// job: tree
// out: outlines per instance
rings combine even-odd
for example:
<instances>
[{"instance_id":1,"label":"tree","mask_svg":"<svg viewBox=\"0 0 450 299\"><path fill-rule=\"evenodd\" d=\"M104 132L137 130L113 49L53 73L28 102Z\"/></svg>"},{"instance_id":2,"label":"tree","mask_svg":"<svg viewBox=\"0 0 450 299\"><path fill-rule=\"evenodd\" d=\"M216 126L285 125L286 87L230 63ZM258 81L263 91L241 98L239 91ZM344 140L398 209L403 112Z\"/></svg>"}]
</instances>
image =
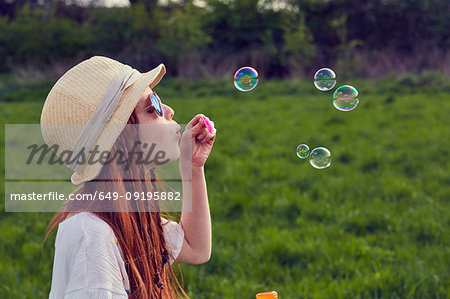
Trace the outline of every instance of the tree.
<instances>
[{"instance_id":1,"label":"tree","mask_svg":"<svg viewBox=\"0 0 450 299\"><path fill-rule=\"evenodd\" d=\"M144 4L146 10L148 15L151 16L153 12L158 5L158 0L129 0L129 1L132 7L133 6L141 3Z\"/></svg>"},{"instance_id":2,"label":"tree","mask_svg":"<svg viewBox=\"0 0 450 299\"><path fill-rule=\"evenodd\" d=\"M287 12L283 22L284 34L283 54L285 67L289 70L290 75L294 77L300 77L303 73L305 68L316 55L316 49L314 44L312 35L305 23L305 16L301 13L296 14L291 12Z\"/></svg>"}]
</instances>

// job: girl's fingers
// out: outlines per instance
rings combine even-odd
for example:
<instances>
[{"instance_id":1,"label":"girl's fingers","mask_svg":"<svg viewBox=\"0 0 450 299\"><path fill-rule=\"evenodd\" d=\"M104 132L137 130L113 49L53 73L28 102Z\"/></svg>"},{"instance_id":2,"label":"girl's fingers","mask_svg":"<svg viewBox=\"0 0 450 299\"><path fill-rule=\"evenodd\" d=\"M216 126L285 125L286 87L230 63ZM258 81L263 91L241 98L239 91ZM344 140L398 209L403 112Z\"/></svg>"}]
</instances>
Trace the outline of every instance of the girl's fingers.
<instances>
[{"instance_id":1,"label":"girl's fingers","mask_svg":"<svg viewBox=\"0 0 450 299\"><path fill-rule=\"evenodd\" d=\"M205 137L204 142L205 140L205 142L209 140L214 136L210 133L208 133Z\"/></svg>"},{"instance_id":2,"label":"girl's fingers","mask_svg":"<svg viewBox=\"0 0 450 299\"><path fill-rule=\"evenodd\" d=\"M202 133L197 136L197 140L201 141L205 138L206 134Z\"/></svg>"},{"instance_id":3,"label":"girl's fingers","mask_svg":"<svg viewBox=\"0 0 450 299\"><path fill-rule=\"evenodd\" d=\"M202 143L206 143L205 142L209 144L212 144L214 142L215 138L216 135L214 134L208 133L200 140Z\"/></svg>"},{"instance_id":4,"label":"girl's fingers","mask_svg":"<svg viewBox=\"0 0 450 299\"><path fill-rule=\"evenodd\" d=\"M203 121L206 128L207 126L209 133L214 134L215 130L214 126L214 122L210 120L210 119L206 117Z\"/></svg>"},{"instance_id":5,"label":"girl's fingers","mask_svg":"<svg viewBox=\"0 0 450 299\"><path fill-rule=\"evenodd\" d=\"M210 134L209 138L216 133L216 129L214 127L214 122L202 114L198 114L188 123L187 128L191 130L191 132L192 136L196 136L198 140L202 139L208 135L206 134ZM201 136L198 134L202 134Z\"/></svg>"},{"instance_id":6,"label":"girl's fingers","mask_svg":"<svg viewBox=\"0 0 450 299\"><path fill-rule=\"evenodd\" d=\"M210 134L207 128L204 127L199 133L199 135L197 135L197 137L199 140L204 138L205 137L209 134Z\"/></svg>"},{"instance_id":7,"label":"girl's fingers","mask_svg":"<svg viewBox=\"0 0 450 299\"><path fill-rule=\"evenodd\" d=\"M214 134L210 139L206 139L206 143L212 146L214 142L216 135Z\"/></svg>"},{"instance_id":8,"label":"girl's fingers","mask_svg":"<svg viewBox=\"0 0 450 299\"><path fill-rule=\"evenodd\" d=\"M198 122L199 124L199 120L201 120L204 115L202 114L198 114L187 124L193 125L191 126L195 126Z\"/></svg>"},{"instance_id":9,"label":"girl's fingers","mask_svg":"<svg viewBox=\"0 0 450 299\"><path fill-rule=\"evenodd\" d=\"M187 126L187 130L191 130L192 137L197 135L202 131L203 127L201 120L201 119L197 122L199 123L193 124L195 125L189 124Z\"/></svg>"}]
</instances>

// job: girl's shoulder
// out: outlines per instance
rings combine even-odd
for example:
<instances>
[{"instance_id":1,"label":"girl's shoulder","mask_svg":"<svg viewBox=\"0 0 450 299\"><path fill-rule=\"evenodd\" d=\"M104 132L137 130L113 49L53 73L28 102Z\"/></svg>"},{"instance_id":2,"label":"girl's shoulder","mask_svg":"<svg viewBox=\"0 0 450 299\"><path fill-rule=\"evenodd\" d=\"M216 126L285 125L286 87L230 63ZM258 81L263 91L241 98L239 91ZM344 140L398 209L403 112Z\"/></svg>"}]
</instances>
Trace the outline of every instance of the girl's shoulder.
<instances>
[{"instance_id":1,"label":"girl's shoulder","mask_svg":"<svg viewBox=\"0 0 450 299\"><path fill-rule=\"evenodd\" d=\"M67 218L59 224L60 229L62 227L70 229L85 230L94 230L107 231L112 230L106 222L96 215L92 213L88 212L81 212L79 213L69 214L68 218Z\"/></svg>"},{"instance_id":2,"label":"girl's shoulder","mask_svg":"<svg viewBox=\"0 0 450 299\"><path fill-rule=\"evenodd\" d=\"M113 231L109 225L106 222L96 215L88 212L81 212L70 216L60 223L58 227L57 237L57 243L61 243L59 241L68 242L78 242L82 239L88 239L92 240L93 238L110 239L114 240L115 238Z\"/></svg>"}]
</instances>

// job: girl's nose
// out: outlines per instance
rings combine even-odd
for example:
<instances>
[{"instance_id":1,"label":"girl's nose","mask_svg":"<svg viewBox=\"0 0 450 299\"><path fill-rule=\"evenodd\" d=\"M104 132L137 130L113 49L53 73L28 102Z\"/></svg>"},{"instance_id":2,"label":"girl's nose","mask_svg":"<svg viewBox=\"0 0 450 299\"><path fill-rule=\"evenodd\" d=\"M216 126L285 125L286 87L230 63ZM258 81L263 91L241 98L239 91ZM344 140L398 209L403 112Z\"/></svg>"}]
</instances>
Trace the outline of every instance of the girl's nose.
<instances>
[{"instance_id":1,"label":"girl's nose","mask_svg":"<svg viewBox=\"0 0 450 299\"><path fill-rule=\"evenodd\" d=\"M166 105L165 106L165 112L164 112L166 116L168 119L168 120L172 120L172 119L174 115L174 110L170 107Z\"/></svg>"}]
</instances>

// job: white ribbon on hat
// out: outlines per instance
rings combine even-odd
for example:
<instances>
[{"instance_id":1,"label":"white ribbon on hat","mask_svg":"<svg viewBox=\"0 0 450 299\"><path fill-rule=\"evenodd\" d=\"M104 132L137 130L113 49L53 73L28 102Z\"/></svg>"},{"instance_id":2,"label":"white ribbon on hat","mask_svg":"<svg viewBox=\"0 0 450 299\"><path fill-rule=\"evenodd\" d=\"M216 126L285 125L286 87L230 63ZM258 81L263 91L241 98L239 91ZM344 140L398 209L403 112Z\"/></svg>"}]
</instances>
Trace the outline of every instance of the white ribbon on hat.
<instances>
[{"instance_id":1,"label":"white ribbon on hat","mask_svg":"<svg viewBox=\"0 0 450 299\"><path fill-rule=\"evenodd\" d=\"M89 152L94 145L99 136L119 104L124 90L135 82L142 74L135 69L127 65L125 65L114 78L105 92L103 97L97 106L86 125L81 133L72 150L72 155L78 157L66 166L76 171L80 165L79 161L83 155L79 155L80 151L85 150Z\"/></svg>"}]
</instances>

